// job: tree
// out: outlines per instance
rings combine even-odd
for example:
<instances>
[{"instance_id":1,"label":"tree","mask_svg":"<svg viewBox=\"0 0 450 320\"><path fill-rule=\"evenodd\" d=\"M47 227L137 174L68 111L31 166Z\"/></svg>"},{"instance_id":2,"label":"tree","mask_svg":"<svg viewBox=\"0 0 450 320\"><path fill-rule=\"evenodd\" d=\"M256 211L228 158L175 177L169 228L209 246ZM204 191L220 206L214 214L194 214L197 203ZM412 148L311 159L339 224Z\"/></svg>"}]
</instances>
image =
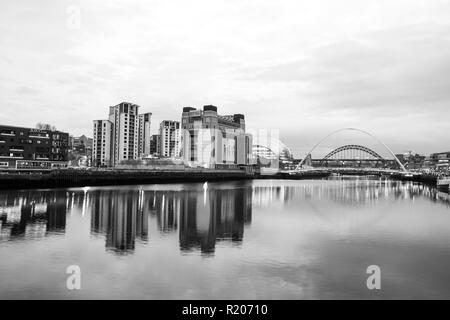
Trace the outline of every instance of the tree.
<instances>
[{"instance_id":1,"label":"tree","mask_svg":"<svg viewBox=\"0 0 450 320\"><path fill-rule=\"evenodd\" d=\"M55 126L45 123L40 123L40 122L36 124L36 128L42 130L48 130L55 131L57 130Z\"/></svg>"}]
</instances>

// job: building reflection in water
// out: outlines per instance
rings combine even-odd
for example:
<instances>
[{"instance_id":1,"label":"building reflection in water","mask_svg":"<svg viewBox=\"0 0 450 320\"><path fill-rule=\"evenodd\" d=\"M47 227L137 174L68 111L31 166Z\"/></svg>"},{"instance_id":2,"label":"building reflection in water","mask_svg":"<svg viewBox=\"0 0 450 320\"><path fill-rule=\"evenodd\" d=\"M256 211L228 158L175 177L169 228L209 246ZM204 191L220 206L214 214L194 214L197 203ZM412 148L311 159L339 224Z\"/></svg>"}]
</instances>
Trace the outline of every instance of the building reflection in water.
<instances>
[{"instance_id":1,"label":"building reflection in water","mask_svg":"<svg viewBox=\"0 0 450 320\"><path fill-rule=\"evenodd\" d=\"M270 186L263 185L254 187L253 200L253 205L263 207L276 202L286 205L293 201L314 199L319 201L323 199L330 200L345 206L352 206L352 207L378 203L381 199L391 199L395 200L408 199L414 199L420 197L426 197L433 201L438 201L450 205L450 194L438 191L436 188L413 182L406 182L394 181L386 179L341 178L333 181L322 182L318 181L287 185L281 183Z\"/></svg>"},{"instance_id":2,"label":"building reflection in water","mask_svg":"<svg viewBox=\"0 0 450 320\"><path fill-rule=\"evenodd\" d=\"M54 234L64 234L66 229L66 217L77 212L82 216L91 220L90 233L105 238L105 248L109 251L121 254L135 252L136 242L146 245L149 241L149 227L153 226L154 230L161 236L177 234L181 252L200 252L206 255L212 254L220 242L237 245L243 241L245 226L251 224L253 208L275 205L284 206L293 201L331 200L341 205L356 206L375 204L383 199L398 200L414 199L418 197L425 197L434 202L443 203L450 207L450 195L438 191L434 188L410 182L399 182L381 179L369 180L348 179L332 181L270 181L243 182L227 184L205 184L204 188L196 184L180 185L174 190L160 189L151 190L135 189L129 190L123 189L89 188L73 191L60 190L40 191L0 191L0 241L11 241L23 239L30 240Z\"/></svg>"},{"instance_id":3,"label":"building reflection in water","mask_svg":"<svg viewBox=\"0 0 450 320\"><path fill-rule=\"evenodd\" d=\"M49 234L64 234L66 225L67 199L67 195L66 191L37 192L33 191L9 191L5 192L0 192L0 239L5 240L14 240L22 238L29 239L44 237Z\"/></svg>"},{"instance_id":4,"label":"building reflection in water","mask_svg":"<svg viewBox=\"0 0 450 320\"><path fill-rule=\"evenodd\" d=\"M211 189L204 192L197 190L182 190L178 191L168 190L127 191L115 190L101 190L90 192L89 210L91 211L91 233L106 235L106 248L111 249L118 253L127 253L134 251L136 238L147 243L148 239L149 219L154 219L158 230L162 235L179 232L180 249L184 252L199 250L205 254L214 253L216 241L230 241L237 244L242 241L245 225L251 223L252 198L252 190L251 185L247 185L243 188L217 189Z\"/></svg>"},{"instance_id":5,"label":"building reflection in water","mask_svg":"<svg viewBox=\"0 0 450 320\"><path fill-rule=\"evenodd\" d=\"M178 225L178 220L180 209L181 197L179 192L169 190L167 191L150 191L145 193L147 202L146 203L146 208L149 208L153 216L156 216L158 230L163 233L169 233L177 231Z\"/></svg>"},{"instance_id":6,"label":"building reflection in water","mask_svg":"<svg viewBox=\"0 0 450 320\"><path fill-rule=\"evenodd\" d=\"M91 233L96 234L102 234L106 235L106 249L114 251L118 253L123 253L132 252L135 248L135 242L137 238L144 242L148 242L148 211L143 210L142 203L143 192L139 190L99 190L90 193L91 201L90 199L91 225Z\"/></svg>"},{"instance_id":7,"label":"building reflection in water","mask_svg":"<svg viewBox=\"0 0 450 320\"><path fill-rule=\"evenodd\" d=\"M252 188L248 186L246 187L237 189L215 190L208 190L201 194L194 192L185 192L181 202L180 221L180 247L182 251L190 251L194 249L200 249L202 253L208 254L214 252L217 241L230 241L238 244L242 241L244 233L244 226L251 223L252 211Z\"/></svg>"}]
</instances>

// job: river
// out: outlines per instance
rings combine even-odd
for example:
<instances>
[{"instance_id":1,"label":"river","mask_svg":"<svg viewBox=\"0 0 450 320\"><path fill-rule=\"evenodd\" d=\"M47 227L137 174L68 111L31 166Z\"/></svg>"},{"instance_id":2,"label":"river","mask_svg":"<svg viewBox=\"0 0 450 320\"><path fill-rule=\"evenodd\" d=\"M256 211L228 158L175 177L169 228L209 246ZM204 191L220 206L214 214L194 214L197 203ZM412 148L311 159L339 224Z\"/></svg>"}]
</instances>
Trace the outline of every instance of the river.
<instances>
[{"instance_id":1,"label":"river","mask_svg":"<svg viewBox=\"0 0 450 320\"><path fill-rule=\"evenodd\" d=\"M45 190L0 191L0 299L316 299L450 299L450 196L425 185L374 178L342 177L333 179L296 181L282 180L261 180L236 182L97 187ZM369 290L367 286L367 268L373 265L380 267L381 290ZM81 290L69 290L67 284L69 266L79 266Z\"/></svg>"}]
</instances>

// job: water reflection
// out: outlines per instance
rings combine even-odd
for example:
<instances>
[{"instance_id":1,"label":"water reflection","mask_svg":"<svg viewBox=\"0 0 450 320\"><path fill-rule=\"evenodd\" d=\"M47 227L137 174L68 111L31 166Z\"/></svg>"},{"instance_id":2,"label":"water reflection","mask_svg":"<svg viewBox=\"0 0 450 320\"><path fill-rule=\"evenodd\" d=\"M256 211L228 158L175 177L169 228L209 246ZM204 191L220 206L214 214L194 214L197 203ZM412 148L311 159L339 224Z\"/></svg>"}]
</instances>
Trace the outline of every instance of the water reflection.
<instances>
[{"instance_id":1,"label":"water reflection","mask_svg":"<svg viewBox=\"0 0 450 320\"><path fill-rule=\"evenodd\" d=\"M413 199L423 197L427 198L435 202L442 202L450 205L450 194L439 191L433 187L412 182L406 182L394 181L386 179L370 179L346 177L347 178L331 179L325 183L322 181L316 181L311 183L299 184L295 182L287 183L283 181L272 181L270 185L258 186L254 188L253 196L255 205L262 207L267 206L274 202L278 202L286 205L293 201L313 199L319 201L324 199L331 200L341 205L354 207L357 206L365 206L369 204L376 204L383 199L391 199L395 200L404 199Z\"/></svg>"},{"instance_id":2,"label":"water reflection","mask_svg":"<svg viewBox=\"0 0 450 320\"><path fill-rule=\"evenodd\" d=\"M79 215L90 220L90 232L92 236L104 238L106 250L117 254L134 253L137 243L144 245L150 244L150 228L153 224L159 237L178 233L179 246L182 253L199 252L205 255L214 254L217 244L224 243L238 246L243 242L245 228L252 222L252 210L257 207L265 207L276 204L287 206L294 201L307 201L327 199L345 206L358 206L376 204L383 199L401 200L421 197L450 206L450 196L435 189L424 185L383 180L374 180L346 179L346 180L303 182L269 181L255 185L250 182L205 185L189 184L163 188L154 187L108 188L57 190L0 192L0 241L32 240L53 235L64 235L70 215Z\"/></svg>"},{"instance_id":3,"label":"water reflection","mask_svg":"<svg viewBox=\"0 0 450 320\"><path fill-rule=\"evenodd\" d=\"M177 232L180 225L179 235L180 247L182 251L199 250L203 253L214 253L216 241L227 240L238 242L242 240L245 223L249 223L251 219L251 188L245 188L241 191L230 189L217 189L209 190L206 194L196 191L183 190L179 191L167 190L99 190L89 193L88 209L91 213L91 233L106 235L106 248L121 253L134 251L136 238L143 242L148 242L149 226L149 219L154 218L158 229L161 234Z\"/></svg>"},{"instance_id":4,"label":"water reflection","mask_svg":"<svg viewBox=\"0 0 450 320\"><path fill-rule=\"evenodd\" d=\"M215 246L217 241L229 241L238 244L242 241L244 233L244 226L251 223L252 207L252 191L250 186L239 190L211 190L202 195L195 192L188 192L184 193L181 199L180 212L180 248L184 251L188 251L199 248L201 252L206 254L214 252Z\"/></svg>"},{"instance_id":5,"label":"water reflection","mask_svg":"<svg viewBox=\"0 0 450 320\"><path fill-rule=\"evenodd\" d=\"M67 199L65 191L41 192L28 191L26 192L4 192L0 193L0 240L8 240L29 239L42 238L49 234L64 234L66 226Z\"/></svg>"},{"instance_id":6,"label":"water reflection","mask_svg":"<svg viewBox=\"0 0 450 320\"><path fill-rule=\"evenodd\" d=\"M148 211L143 211L141 192L137 190L99 190L89 193L88 210L91 214L91 233L97 235L106 235L106 249L120 253L126 253L134 250L136 239L147 242L148 238Z\"/></svg>"}]
</instances>

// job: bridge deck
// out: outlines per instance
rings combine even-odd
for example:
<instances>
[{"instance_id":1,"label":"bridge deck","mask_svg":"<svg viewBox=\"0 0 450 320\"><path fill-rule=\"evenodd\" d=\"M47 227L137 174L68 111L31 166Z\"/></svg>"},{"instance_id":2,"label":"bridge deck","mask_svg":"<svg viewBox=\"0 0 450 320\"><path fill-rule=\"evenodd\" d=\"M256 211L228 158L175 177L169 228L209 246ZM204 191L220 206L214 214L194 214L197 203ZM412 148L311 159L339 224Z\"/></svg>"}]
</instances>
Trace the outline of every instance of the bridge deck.
<instances>
[{"instance_id":1,"label":"bridge deck","mask_svg":"<svg viewBox=\"0 0 450 320\"><path fill-rule=\"evenodd\" d=\"M335 167L314 167L310 168L302 168L295 170L289 170L283 171L283 173L290 174L298 174L312 172L317 172L340 173L353 173L351 174L359 173L363 175L367 175L374 174L378 175L381 174L388 175L392 175L396 174L404 176L409 176L420 175L420 173L411 172L400 170L391 169L375 168L357 168Z\"/></svg>"}]
</instances>

